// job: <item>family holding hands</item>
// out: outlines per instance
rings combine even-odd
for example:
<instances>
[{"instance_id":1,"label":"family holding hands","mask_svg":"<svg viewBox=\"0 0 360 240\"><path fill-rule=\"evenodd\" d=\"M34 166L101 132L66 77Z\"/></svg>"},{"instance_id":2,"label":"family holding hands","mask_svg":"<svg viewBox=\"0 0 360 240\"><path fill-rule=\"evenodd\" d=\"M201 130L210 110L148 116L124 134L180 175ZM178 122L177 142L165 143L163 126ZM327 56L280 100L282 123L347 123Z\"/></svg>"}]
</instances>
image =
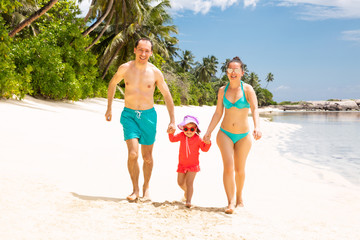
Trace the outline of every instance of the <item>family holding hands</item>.
<instances>
[{"instance_id":1,"label":"family holding hands","mask_svg":"<svg viewBox=\"0 0 360 240\"><path fill-rule=\"evenodd\" d=\"M144 181L143 188L143 197L149 200L149 183L151 176L153 164L152 152L156 134L157 116L154 106L153 94L157 86L164 98L170 119L167 131L171 143L180 141L177 183L184 192L185 206L191 208L191 200L193 193L193 184L196 174L200 171L199 160L199 150L206 152L211 148L211 134L222 118L221 124L215 140L221 152L224 167L223 182L228 202L224 212L230 214L234 212L235 208L243 206L242 190L244 185L245 175L245 163L252 144L252 137L256 140L260 139L262 135L259 125L259 118L257 98L252 86L241 81L244 71L242 61L237 57L233 58L228 64L227 68L228 84L219 89L216 109L205 133L201 139L198 117L187 115L177 127L182 132L175 134L176 130L173 101L168 87L160 70L148 61L152 54L153 46L149 38L141 38L136 43L134 48L135 60L122 64L110 82L108 90L108 104L105 116L107 121L111 121L112 115L112 103L115 93L117 84L124 80L125 86L125 105L121 115L120 121L123 126L124 136L128 150L128 167L134 191L126 198L131 202L140 197L140 190L138 182L140 170L138 162L139 146L141 144L141 153L144 161L143 166ZM254 130L251 135L248 119L249 108L251 109L254 126Z\"/></svg>"}]
</instances>

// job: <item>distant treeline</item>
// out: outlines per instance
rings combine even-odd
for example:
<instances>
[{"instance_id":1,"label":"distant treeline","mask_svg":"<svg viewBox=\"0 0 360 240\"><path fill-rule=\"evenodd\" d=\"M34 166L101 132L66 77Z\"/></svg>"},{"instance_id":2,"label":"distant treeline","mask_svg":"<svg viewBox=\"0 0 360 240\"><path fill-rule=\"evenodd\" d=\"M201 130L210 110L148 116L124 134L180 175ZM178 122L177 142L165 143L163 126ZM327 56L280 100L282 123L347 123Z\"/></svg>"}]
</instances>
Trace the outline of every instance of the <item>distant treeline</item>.
<instances>
[{"instance_id":1,"label":"distant treeline","mask_svg":"<svg viewBox=\"0 0 360 240\"><path fill-rule=\"evenodd\" d=\"M216 76L219 62L215 56L204 57L201 62L194 62L195 56L188 50L183 51L177 47L177 27L173 25L168 10L171 6L169 0L156 1L150 0L123 0L93 1L88 13L85 18L79 18L80 10L74 0L40 0L36 1L28 0L15 1L11 0L1 0L0 9L0 97L5 98L17 97L21 99L26 95L50 99L60 100L64 99L75 100L96 97L107 97L107 89L108 83L116 71L119 65L133 59L134 44L137 39L144 36L149 37L154 45L154 53L151 62L163 71L176 105L215 105L217 98L217 92L219 88L227 83L226 68L227 61L221 64L220 77ZM257 74L248 70L246 65L243 81L252 85L256 92L260 106L275 104L272 93L265 88L260 87L260 80ZM155 93L155 99L158 103L162 103L162 96L157 89ZM268 84L274 80L273 74L269 73L264 81ZM117 91L116 97L123 98L121 91Z\"/></svg>"}]
</instances>

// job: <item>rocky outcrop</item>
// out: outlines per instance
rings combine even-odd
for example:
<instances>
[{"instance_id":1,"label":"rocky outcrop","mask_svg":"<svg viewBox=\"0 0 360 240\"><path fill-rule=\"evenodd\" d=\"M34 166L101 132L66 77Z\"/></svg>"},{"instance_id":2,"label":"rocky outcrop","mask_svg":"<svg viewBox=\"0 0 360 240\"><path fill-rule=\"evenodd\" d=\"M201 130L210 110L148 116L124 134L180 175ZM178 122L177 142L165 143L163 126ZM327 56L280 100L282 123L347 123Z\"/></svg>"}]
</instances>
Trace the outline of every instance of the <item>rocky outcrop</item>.
<instances>
[{"instance_id":1,"label":"rocky outcrop","mask_svg":"<svg viewBox=\"0 0 360 240\"><path fill-rule=\"evenodd\" d=\"M358 100L349 100L327 101L305 101L295 105L282 105L272 106L274 107L285 111L289 110L296 111L359 111L360 109L360 99L356 99Z\"/></svg>"}]
</instances>

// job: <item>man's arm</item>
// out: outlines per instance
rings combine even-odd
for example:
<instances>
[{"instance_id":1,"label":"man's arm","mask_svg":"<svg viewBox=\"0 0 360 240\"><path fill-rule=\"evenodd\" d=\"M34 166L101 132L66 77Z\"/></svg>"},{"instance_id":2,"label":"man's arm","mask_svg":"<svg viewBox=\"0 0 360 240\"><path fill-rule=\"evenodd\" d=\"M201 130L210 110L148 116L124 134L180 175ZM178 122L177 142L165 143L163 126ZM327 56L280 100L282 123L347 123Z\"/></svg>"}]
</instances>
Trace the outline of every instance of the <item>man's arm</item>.
<instances>
[{"instance_id":1,"label":"man's arm","mask_svg":"<svg viewBox=\"0 0 360 240\"><path fill-rule=\"evenodd\" d=\"M112 117L112 104L116 89L117 84L121 82L122 79L123 81L125 70L126 72L126 65L124 64L118 68L118 70L111 80L109 84L108 91L108 103L107 110L105 114L106 119L107 121L111 121Z\"/></svg>"},{"instance_id":2,"label":"man's arm","mask_svg":"<svg viewBox=\"0 0 360 240\"><path fill-rule=\"evenodd\" d=\"M170 123L167 130L168 133L172 132L176 129L175 124L174 109L174 105L172 97L168 87L164 79L164 77L160 70L156 69L156 84L158 88L162 94L164 98L165 102L169 115L170 119Z\"/></svg>"}]
</instances>

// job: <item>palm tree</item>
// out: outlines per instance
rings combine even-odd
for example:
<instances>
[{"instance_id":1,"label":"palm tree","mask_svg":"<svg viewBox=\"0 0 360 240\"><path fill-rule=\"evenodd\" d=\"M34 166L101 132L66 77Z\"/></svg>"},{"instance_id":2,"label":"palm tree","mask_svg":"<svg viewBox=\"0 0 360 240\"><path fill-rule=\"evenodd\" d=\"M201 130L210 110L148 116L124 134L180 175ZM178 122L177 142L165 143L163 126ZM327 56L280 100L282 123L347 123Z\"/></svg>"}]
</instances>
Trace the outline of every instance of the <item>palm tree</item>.
<instances>
[{"instance_id":1,"label":"palm tree","mask_svg":"<svg viewBox=\"0 0 360 240\"><path fill-rule=\"evenodd\" d=\"M102 15L89 27L81 34L84 36L85 36L89 34L91 32L98 26L102 23L111 11L113 6L114 0L110 0L107 2L106 0L106 9L103 15ZM92 5L91 7L93 7Z\"/></svg>"},{"instance_id":2,"label":"palm tree","mask_svg":"<svg viewBox=\"0 0 360 240\"><path fill-rule=\"evenodd\" d=\"M50 9L59 1L57 0L51 0L41 8L31 15L31 16L24 20L12 30L9 34L10 37L13 37L24 28L29 25L34 21L43 15Z\"/></svg>"},{"instance_id":3,"label":"palm tree","mask_svg":"<svg viewBox=\"0 0 360 240\"><path fill-rule=\"evenodd\" d=\"M251 72L249 76L248 83L256 90L259 86L259 81L260 81L257 74L253 72Z\"/></svg>"},{"instance_id":4,"label":"palm tree","mask_svg":"<svg viewBox=\"0 0 360 240\"><path fill-rule=\"evenodd\" d=\"M198 63L198 65L195 70L195 74L197 78L198 78L200 82L210 82L211 79L214 75L215 77L218 62L217 58L214 56L209 56L205 58L203 58L203 63Z\"/></svg>"},{"instance_id":5,"label":"palm tree","mask_svg":"<svg viewBox=\"0 0 360 240\"><path fill-rule=\"evenodd\" d=\"M191 51L187 50L186 50L182 52L182 56L180 57L180 61L177 62L180 66L184 72L188 72L192 67L191 65L195 64L194 63L194 58L195 58Z\"/></svg>"},{"instance_id":6,"label":"palm tree","mask_svg":"<svg viewBox=\"0 0 360 240\"><path fill-rule=\"evenodd\" d=\"M163 0L154 6L149 5L149 0L137 0L133 1L127 0L127 6L128 11L123 13L119 19L120 21L120 29L117 34L112 31L108 37L102 43L106 44L106 48L103 53L103 56L100 62L100 67L104 69L102 77L104 78L108 70L115 59L117 59L117 64L127 61L128 56L133 54L132 53L135 41L142 36L147 36L152 40L153 44L154 52L159 54L166 59L171 58L175 51L173 46L179 41L170 35L177 32L176 26L172 25L165 25L171 22L171 18L165 9L171 7L169 0ZM123 4L126 0L121 0Z\"/></svg>"},{"instance_id":7,"label":"palm tree","mask_svg":"<svg viewBox=\"0 0 360 240\"><path fill-rule=\"evenodd\" d=\"M15 8L11 13L7 12L1 12L1 16L6 22L6 26L7 24L10 28L14 28L22 22L28 17L25 16L28 16L39 10L39 5L38 7L37 3L32 0L20 0L15 3L14 9ZM36 35L38 34L38 30L32 25L34 24L29 24L28 26L30 30L32 35Z\"/></svg>"},{"instance_id":8,"label":"palm tree","mask_svg":"<svg viewBox=\"0 0 360 240\"><path fill-rule=\"evenodd\" d=\"M267 87L270 82L273 82L274 78L274 76L271 72L269 73L268 74L266 78L266 81L267 83L265 88L267 88Z\"/></svg>"},{"instance_id":9,"label":"palm tree","mask_svg":"<svg viewBox=\"0 0 360 240\"><path fill-rule=\"evenodd\" d=\"M227 70L228 64L230 61L230 60L228 57L222 65L221 68L222 75L223 74L225 73L225 75Z\"/></svg>"},{"instance_id":10,"label":"palm tree","mask_svg":"<svg viewBox=\"0 0 360 240\"><path fill-rule=\"evenodd\" d=\"M101 31L98 35L88 47L86 47L86 50L88 50L98 42L103 35L107 29L110 23L110 22L112 19L115 12L115 10L113 9L108 17L107 21L106 21L105 25Z\"/></svg>"}]
</instances>

